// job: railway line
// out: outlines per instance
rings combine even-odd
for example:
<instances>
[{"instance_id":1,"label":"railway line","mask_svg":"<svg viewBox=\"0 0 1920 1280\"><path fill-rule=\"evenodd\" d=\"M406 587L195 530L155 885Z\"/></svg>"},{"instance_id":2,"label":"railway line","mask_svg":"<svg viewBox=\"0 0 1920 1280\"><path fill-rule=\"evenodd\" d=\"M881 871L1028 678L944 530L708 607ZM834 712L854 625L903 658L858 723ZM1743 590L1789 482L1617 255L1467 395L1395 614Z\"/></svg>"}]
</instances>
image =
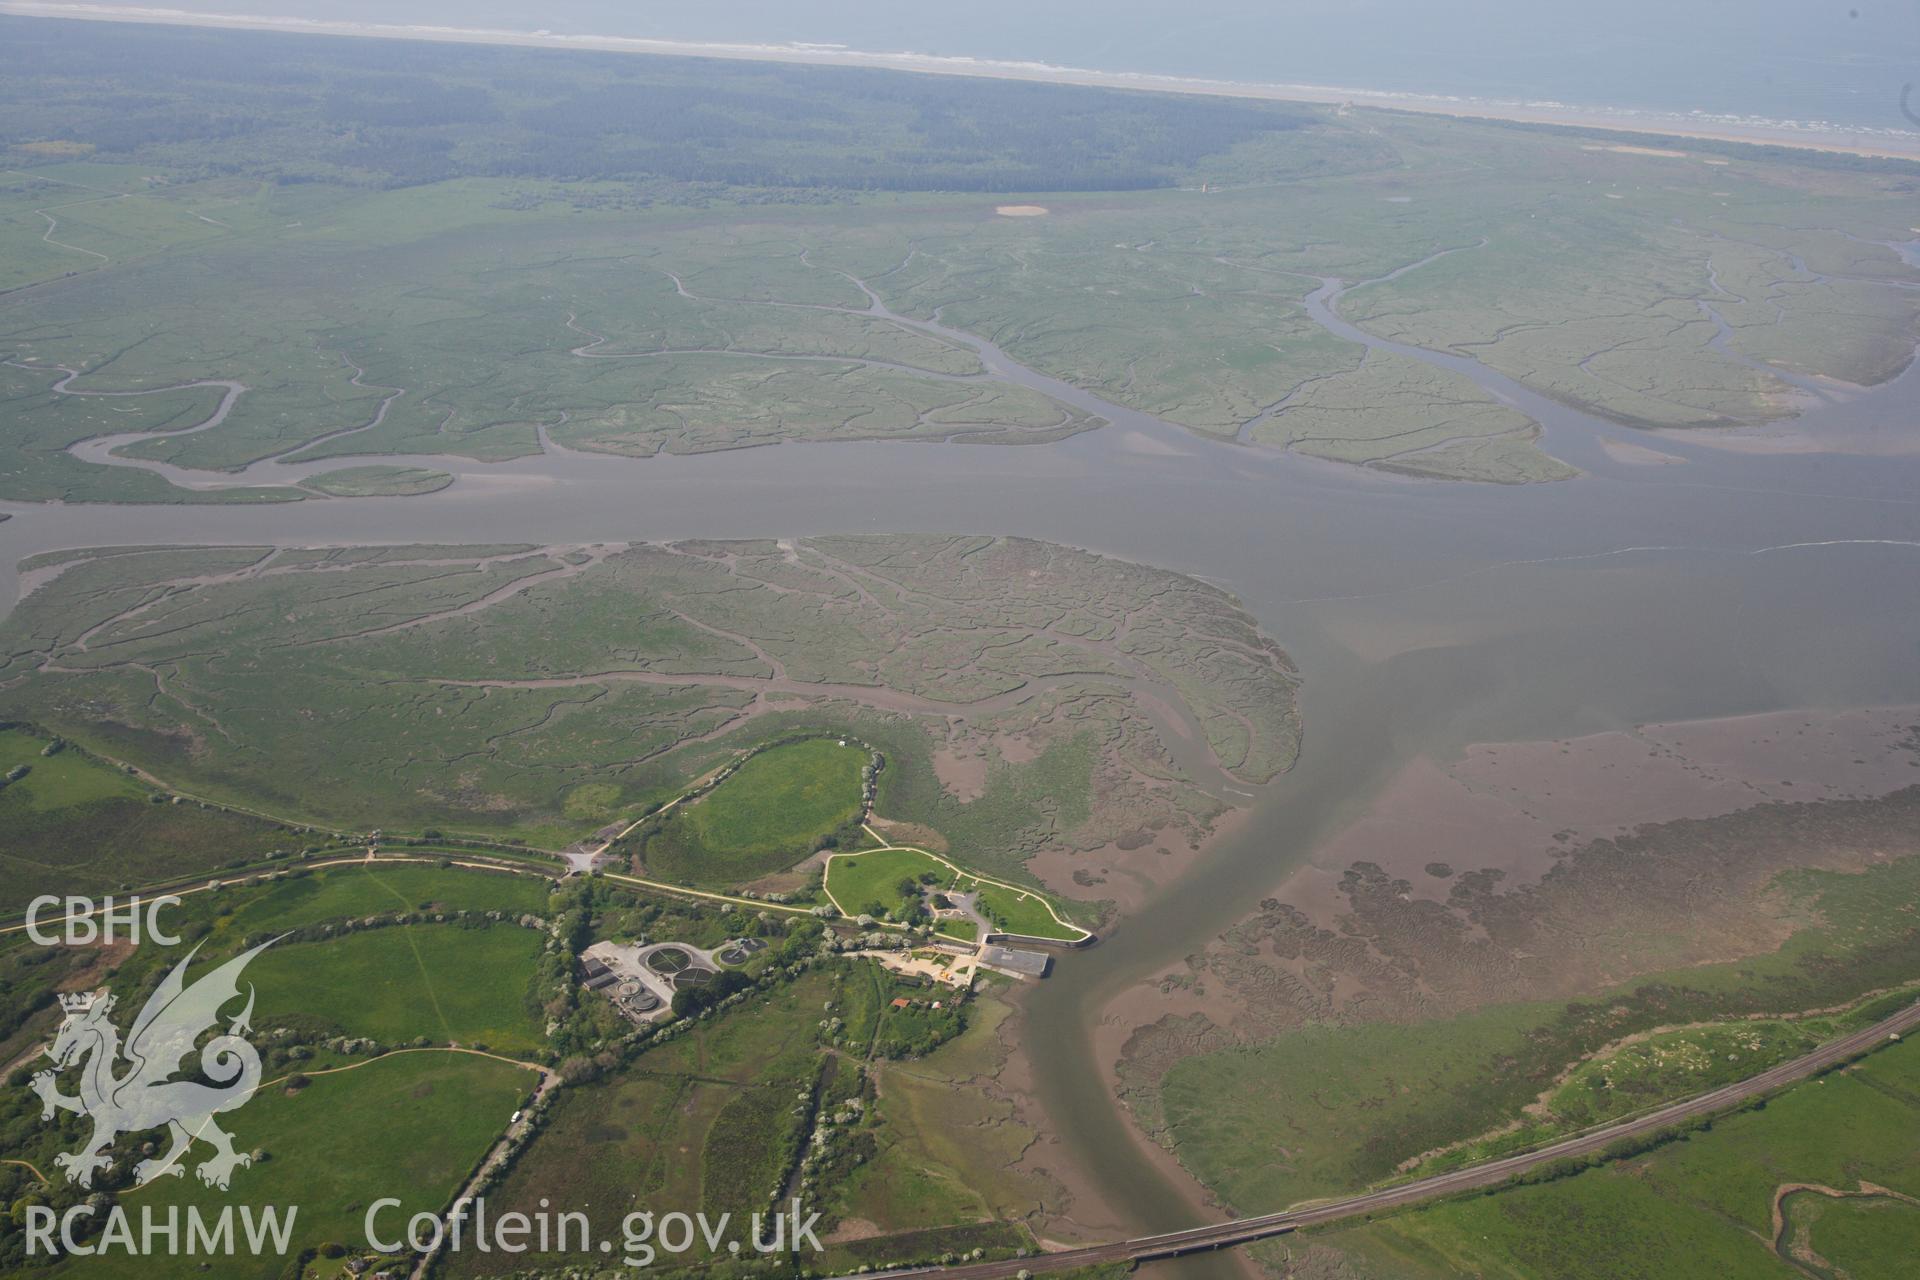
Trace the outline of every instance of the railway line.
<instances>
[{"instance_id":1,"label":"railway line","mask_svg":"<svg viewBox=\"0 0 1920 1280\"><path fill-rule=\"evenodd\" d=\"M1342 1199L1183 1230L1019 1258L949 1266L910 1267L871 1273L866 1280L892 1280L896 1277L937 1276L942 1280L1009 1280L1024 1273L1039 1274L1113 1263L1149 1261L1238 1245L1466 1191L1485 1188L1558 1161L1592 1155L1622 1141L1731 1108L1839 1065L1878 1045L1920 1027L1920 1001L1883 1020L1744 1080L1533 1150Z\"/></svg>"}]
</instances>

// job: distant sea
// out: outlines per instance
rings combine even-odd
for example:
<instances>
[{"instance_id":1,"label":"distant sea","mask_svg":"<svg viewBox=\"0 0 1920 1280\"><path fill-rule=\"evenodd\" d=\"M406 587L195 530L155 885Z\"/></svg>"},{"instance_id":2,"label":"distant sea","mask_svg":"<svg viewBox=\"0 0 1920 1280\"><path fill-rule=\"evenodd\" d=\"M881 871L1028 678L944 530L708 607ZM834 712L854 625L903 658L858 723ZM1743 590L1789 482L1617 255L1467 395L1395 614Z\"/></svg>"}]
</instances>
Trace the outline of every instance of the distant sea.
<instances>
[{"instance_id":1,"label":"distant sea","mask_svg":"<svg viewBox=\"0 0 1920 1280\"><path fill-rule=\"evenodd\" d=\"M1906 0L1615 0L1574 5L1561 0L1114 0L978 0L960 5L921 0L321 0L116 0L200 11L725 42L837 44L860 50L1035 61L1082 68L1669 112L1695 112L1894 129L1920 129L1899 110L1902 85L1920 79L1920 4Z\"/></svg>"}]
</instances>

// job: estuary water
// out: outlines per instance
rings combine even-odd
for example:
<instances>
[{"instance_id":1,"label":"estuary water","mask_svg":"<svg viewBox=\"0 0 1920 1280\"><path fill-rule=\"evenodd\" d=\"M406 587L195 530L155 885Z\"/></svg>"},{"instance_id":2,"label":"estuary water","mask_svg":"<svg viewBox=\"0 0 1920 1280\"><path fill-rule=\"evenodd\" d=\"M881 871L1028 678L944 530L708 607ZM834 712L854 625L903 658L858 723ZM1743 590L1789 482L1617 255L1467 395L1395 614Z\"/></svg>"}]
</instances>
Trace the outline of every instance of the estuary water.
<instances>
[{"instance_id":1,"label":"estuary water","mask_svg":"<svg viewBox=\"0 0 1920 1280\"><path fill-rule=\"evenodd\" d=\"M697 456L630 459L557 450L502 465L418 458L457 477L451 488L422 498L329 500L265 506L74 506L0 503L0 604L11 607L20 557L71 546L190 544L552 543L926 531L1007 534L1047 539L1195 574L1235 592L1302 668L1305 739L1298 767L1262 793L1251 820L1091 950L1066 956L1027 997L1036 1094L1116 1216L1140 1231L1190 1225L1192 1200L1144 1159L1103 1079L1093 1039L1107 1001L1143 976L1200 947L1240 916L1415 753L1456 751L1466 743L1575 735L1640 723L1774 710L1920 702L1920 457L1896 449L1920 428L1920 373L1812 409L1797 434L1881 453L1732 451L1605 423L1524 391L1467 360L1457 367L1544 423L1546 448L1588 472L1575 482L1513 487L1413 480L1201 438L1022 369L996 349L961 335L999 375L1110 419L1112 425L1053 444L1011 447L910 443L787 445ZM1665 465L1630 465L1617 446L1639 443L1673 459ZM1337 328L1332 283L1315 296L1323 323Z\"/></svg>"}]
</instances>

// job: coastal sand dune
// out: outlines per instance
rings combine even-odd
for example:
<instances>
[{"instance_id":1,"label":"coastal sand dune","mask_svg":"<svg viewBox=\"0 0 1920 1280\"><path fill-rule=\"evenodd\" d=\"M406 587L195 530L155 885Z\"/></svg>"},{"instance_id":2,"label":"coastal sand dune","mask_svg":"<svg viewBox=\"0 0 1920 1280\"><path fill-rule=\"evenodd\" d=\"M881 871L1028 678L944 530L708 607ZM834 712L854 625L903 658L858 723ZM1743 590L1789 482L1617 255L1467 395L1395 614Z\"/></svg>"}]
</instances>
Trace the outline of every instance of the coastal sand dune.
<instances>
[{"instance_id":1,"label":"coastal sand dune","mask_svg":"<svg viewBox=\"0 0 1920 1280\"><path fill-rule=\"evenodd\" d=\"M972 57L862 51L837 47L767 43L674 41L655 38L205 13L172 8L70 3L59 0L0 0L0 14L277 31L306 34L509 45L877 68L925 73L1324 104L1342 107L1376 107L1444 115L1603 128L1622 132L1800 147L1882 157L1920 158L1920 143L1911 132L1773 120L1712 117L1552 103L1461 98L1323 85L1250 83L1134 72L1119 72Z\"/></svg>"}]
</instances>

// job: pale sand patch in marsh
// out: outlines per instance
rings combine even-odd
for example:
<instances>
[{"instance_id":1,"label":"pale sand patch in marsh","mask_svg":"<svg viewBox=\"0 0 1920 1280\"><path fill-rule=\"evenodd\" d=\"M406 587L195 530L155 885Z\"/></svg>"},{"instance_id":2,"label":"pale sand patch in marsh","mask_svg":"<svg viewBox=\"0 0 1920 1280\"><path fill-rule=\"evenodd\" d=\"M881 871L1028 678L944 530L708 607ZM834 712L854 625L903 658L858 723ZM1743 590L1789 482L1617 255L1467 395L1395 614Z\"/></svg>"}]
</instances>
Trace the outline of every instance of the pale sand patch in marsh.
<instances>
[{"instance_id":1,"label":"pale sand patch in marsh","mask_svg":"<svg viewBox=\"0 0 1920 1280\"><path fill-rule=\"evenodd\" d=\"M952 748L944 748L933 752L932 763L936 777L946 791L962 802L971 802L984 794L988 772L988 762L983 755L962 753Z\"/></svg>"},{"instance_id":2,"label":"pale sand patch in marsh","mask_svg":"<svg viewBox=\"0 0 1920 1280\"><path fill-rule=\"evenodd\" d=\"M1119 437L1119 448L1128 453L1145 456L1185 457L1192 456L1190 452L1175 447L1167 442L1154 438L1143 431L1127 431Z\"/></svg>"},{"instance_id":3,"label":"pale sand patch in marsh","mask_svg":"<svg viewBox=\"0 0 1920 1280\"><path fill-rule=\"evenodd\" d=\"M1600 443L1603 450L1614 461L1633 466L1655 466L1684 465L1687 460L1679 456L1654 449L1647 446L1625 441L1602 439Z\"/></svg>"},{"instance_id":4,"label":"pale sand patch in marsh","mask_svg":"<svg viewBox=\"0 0 1920 1280\"><path fill-rule=\"evenodd\" d=\"M1002 205L996 207L995 211L999 216L1020 218L1046 216L1050 211L1047 207L1034 205Z\"/></svg>"},{"instance_id":5,"label":"pale sand patch in marsh","mask_svg":"<svg viewBox=\"0 0 1920 1280\"><path fill-rule=\"evenodd\" d=\"M1642 156L1673 158L1687 158L1689 153L1678 150L1630 145L1596 145L1588 144L1581 148L1587 151L1601 151Z\"/></svg>"}]
</instances>

